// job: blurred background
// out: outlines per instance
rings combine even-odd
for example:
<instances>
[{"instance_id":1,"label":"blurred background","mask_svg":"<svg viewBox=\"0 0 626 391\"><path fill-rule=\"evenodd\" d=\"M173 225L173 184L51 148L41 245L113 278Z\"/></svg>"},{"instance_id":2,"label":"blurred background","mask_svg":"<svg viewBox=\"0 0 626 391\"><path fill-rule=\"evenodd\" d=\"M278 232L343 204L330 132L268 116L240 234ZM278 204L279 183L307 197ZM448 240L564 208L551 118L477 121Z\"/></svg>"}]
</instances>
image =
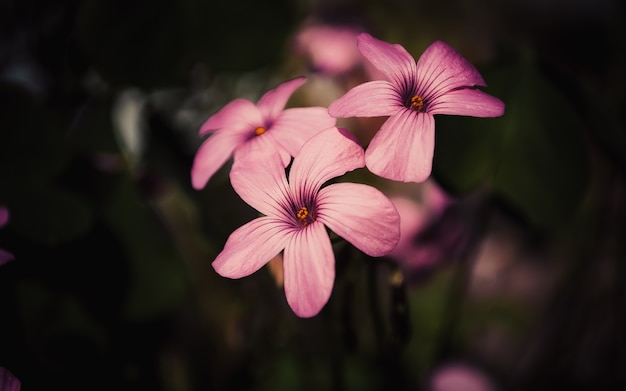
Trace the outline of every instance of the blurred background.
<instances>
[{"instance_id":1,"label":"blurred background","mask_svg":"<svg viewBox=\"0 0 626 391\"><path fill-rule=\"evenodd\" d=\"M625 9L622 0L289 1L113 0L0 0L0 226L0 364L20 379L23 390L321 390L626 390L626 222ZM190 168L201 139L196 133L203 121L229 101L241 97L256 101L267 90L292 77L305 75L309 81L294 94L288 106L327 106L351 87L378 75L356 52L354 36L361 31L404 46L416 59L435 39L447 42L478 68L489 86L484 90L506 102L505 116L491 119L437 116L434 174L423 184L391 183L358 169L342 179L374 185L394 199L403 219L403 247L389 257L372 260L345 242L335 244L337 275L331 300L317 317L299 320L286 305L279 268L265 268L239 281L219 277L210 265L232 231L257 216L230 188L227 163L200 192L190 187ZM385 118L361 119L339 119L365 146Z\"/></svg>"}]
</instances>

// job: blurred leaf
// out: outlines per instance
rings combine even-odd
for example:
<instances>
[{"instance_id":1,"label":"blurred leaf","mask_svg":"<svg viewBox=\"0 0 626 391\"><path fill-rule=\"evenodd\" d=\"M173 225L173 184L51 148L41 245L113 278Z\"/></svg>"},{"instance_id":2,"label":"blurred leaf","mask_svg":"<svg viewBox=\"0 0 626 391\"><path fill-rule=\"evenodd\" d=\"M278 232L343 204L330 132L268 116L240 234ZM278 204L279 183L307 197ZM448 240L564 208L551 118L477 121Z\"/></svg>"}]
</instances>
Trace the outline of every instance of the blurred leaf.
<instances>
[{"instance_id":1,"label":"blurred leaf","mask_svg":"<svg viewBox=\"0 0 626 391\"><path fill-rule=\"evenodd\" d=\"M419 377L432 367L441 337L441 330L444 324L444 319L448 310L447 303L447 295L454 278L453 270L443 270L421 285L409 291L409 297L412 331L412 336L406 351L406 361L411 363L410 371Z\"/></svg>"},{"instance_id":2,"label":"blurred leaf","mask_svg":"<svg viewBox=\"0 0 626 391\"><path fill-rule=\"evenodd\" d=\"M497 298L477 299L473 299L468 301L463 310L463 318L459 325L459 331L466 340L471 340L474 333L479 332L485 326L498 328L507 331L511 337L516 337L525 335L532 328L532 320L528 312L528 308L512 299L504 297L495 297Z\"/></svg>"},{"instance_id":3,"label":"blurred leaf","mask_svg":"<svg viewBox=\"0 0 626 391\"><path fill-rule=\"evenodd\" d=\"M43 284L35 280L25 280L18 283L16 293L20 309L21 324L24 325L24 332L29 340L34 342L32 346L43 351L38 351L45 359L53 361L57 365L67 364L59 361L88 359L84 352L90 351L90 353L101 352L105 349L106 337L105 332L98 323L94 321L77 298L66 293L60 293L48 288ZM80 341L82 346L67 346L63 349L57 342L69 336L75 341ZM84 353L80 355L75 353Z\"/></svg>"},{"instance_id":4,"label":"blurred leaf","mask_svg":"<svg viewBox=\"0 0 626 391\"><path fill-rule=\"evenodd\" d=\"M11 225L14 230L30 240L40 244L55 245L75 238L86 232L91 226L93 222L93 214L88 204L80 197L62 188L54 186L44 187L25 186L16 189L12 189L10 194L4 194L11 209Z\"/></svg>"},{"instance_id":5,"label":"blurred leaf","mask_svg":"<svg viewBox=\"0 0 626 391\"><path fill-rule=\"evenodd\" d=\"M119 154L120 152L114 133L111 114L114 106L114 97L108 93L103 95L89 100L81 109L74 128L70 134L70 138L74 149L80 154L86 155L99 154Z\"/></svg>"},{"instance_id":6,"label":"blurred leaf","mask_svg":"<svg viewBox=\"0 0 626 391\"><path fill-rule=\"evenodd\" d=\"M183 38L179 29L175 2L165 1L137 1L129 2L102 0L90 0L82 3L77 16L77 31L79 44L91 60L100 74L115 84L130 84L144 86L155 84L165 84L173 82L179 72L177 68L182 57Z\"/></svg>"},{"instance_id":7,"label":"blurred leaf","mask_svg":"<svg viewBox=\"0 0 626 391\"><path fill-rule=\"evenodd\" d=\"M491 86L487 91L505 101L506 109L504 116L491 119L445 116L437 117L437 141L434 170L436 176L456 193L465 194L479 188L487 187L513 207L529 222L541 229L554 229L562 225L572 214L586 189L588 177L588 158L585 148L582 122L566 98L557 90L535 69L528 64L520 64L484 77Z\"/></svg>"},{"instance_id":8,"label":"blurred leaf","mask_svg":"<svg viewBox=\"0 0 626 391\"><path fill-rule=\"evenodd\" d=\"M123 91L118 95L112 110L112 114L113 129L120 148L130 165L134 166L141 161L145 149L147 128L146 111L146 105L147 99L139 89L132 88Z\"/></svg>"},{"instance_id":9,"label":"blurred leaf","mask_svg":"<svg viewBox=\"0 0 626 391\"><path fill-rule=\"evenodd\" d=\"M78 41L103 77L116 85L130 85L147 88L172 84L185 80L186 74L196 63L201 62L213 71L237 72L254 70L277 63L294 22L294 3L286 0L278 1L241 0L237 2L188 0L178 1L171 0L133 1L90 0L83 3L77 16Z\"/></svg>"},{"instance_id":10,"label":"blurred leaf","mask_svg":"<svg viewBox=\"0 0 626 391\"><path fill-rule=\"evenodd\" d=\"M24 90L19 87L6 83L0 82L0 135L0 189L13 186L20 185L26 181L39 182L49 179L62 170L66 163L65 155L66 149L55 119L47 109Z\"/></svg>"},{"instance_id":11,"label":"blurred leaf","mask_svg":"<svg viewBox=\"0 0 626 391\"><path fill-rule=\"evenodd\" d=\"M174 247L171 239L167 237L163 229L162 222L157 219L149 204L138 195L129 176L119 176L117 182L112 184L113 188L108 203L105 207L105 219L115 232L119 235L129 257L130 267L129 298L125 309L127 316L133 320L145 320L157 316L179 304L187 288L187 283L183 266L180 255Z\"/></svg>"},{"instance_id":12,"label":"blurred leaf","mask_svg":"<svg viewBox=\"0 0 626 391\"><path fill-rule=\"evenodd\" d=\"M84 200L62 187L48 184L57 178L68 165L68 145L55 116L39 102L19 87L8 84L0 84L0 97L3 103L0 107L0 182L0 200L10 208L13 228L23 236L37 243L52 245L75 238L83 233L90 227L92 220L91 210Z\"/></svg>"}]
</instances>

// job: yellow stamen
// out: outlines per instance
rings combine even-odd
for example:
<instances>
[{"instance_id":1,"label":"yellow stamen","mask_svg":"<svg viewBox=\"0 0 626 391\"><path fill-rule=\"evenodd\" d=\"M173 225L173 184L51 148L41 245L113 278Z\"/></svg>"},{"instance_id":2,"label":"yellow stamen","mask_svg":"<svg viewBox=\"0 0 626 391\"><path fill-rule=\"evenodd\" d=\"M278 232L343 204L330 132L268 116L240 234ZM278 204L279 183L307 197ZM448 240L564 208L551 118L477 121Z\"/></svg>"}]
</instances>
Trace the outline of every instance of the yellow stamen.
<instances>
[{"instance_id":1,"label":"yellow stamen","mask_svg":"<svg viewBox=\"0 0 626 391\"><path fill-rule=\"evenodd\" d=\"M297 211L296 215L298 224L302 227L305 227L314 222L316 218L315 210L311 211L305 206L303 206Z\"/></svg>"},{"instance_id":2,"label":"yellow stamen","mask_svg":"<svg viewBox=\"0 0 626 391\"><path fill-rule=\"evenodd\" d=\"M297 217L301 222L306 224L305 220L309 214L308 210L306 207L302 207L297 213Z\"/></svg>"},{"instance_id":3,"label":"yellow stamen","mask_svg":"<svg viewBox=\"0 0 626 391\"><path fill-rule=\"evenodd\" d=\"M411 102L411 106L416 110L419 110L424 104L423 98L421 96L417 95L416 95L412 97L410 101Z\"/></svg>"},{"instance_id":4,"label":"yellow stamen","mask_svg":"<svg viewBox=\"0 0 626 391\"><path fill-rule=\"evenodd\" d=\"M255 128L254 133L257 136L259 136L265 133L267 129L266 128L262 126L259 126Z\"/></svg>"}]
</instances>

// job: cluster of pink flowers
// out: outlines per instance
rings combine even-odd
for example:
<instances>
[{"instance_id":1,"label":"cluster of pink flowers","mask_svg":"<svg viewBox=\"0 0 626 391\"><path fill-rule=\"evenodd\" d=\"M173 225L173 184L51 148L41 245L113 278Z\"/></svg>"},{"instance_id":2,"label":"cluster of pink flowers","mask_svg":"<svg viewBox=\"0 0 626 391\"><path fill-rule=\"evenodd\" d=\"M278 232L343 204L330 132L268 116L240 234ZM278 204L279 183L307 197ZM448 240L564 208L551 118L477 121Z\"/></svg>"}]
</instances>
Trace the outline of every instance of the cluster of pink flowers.
<instances>
[{"instance_id":1,"label":"cluster of pink flowers","mask_svg":"<svg viewBox=\"0 0 626 391\"><path fill-rule=\"evenodd\" d=\"M285 108L288 99L306 80L302 77L285 82L264 94L256 104L246 99L235 99L205 121L200 130L200 136L212 133L199 148L192 167L191 177L193 188L202 189L218 169L232 156L231 183L238 195L263 215L234 231L212 265L221 276L239 278L253 274L277 255L283 253L284 287L287 302L297 316L310 317L319 313L330 297L335 277L334 256L327 228L368 255L377 257L392 254L400 239L402 218L391 200L379 190L369 185L343 182L326 185L328 181L363 166L380 177L400 182L423 182L431 175L434 152L434 115L441 114L492 117L503 115L504 105L500 100L477 89L486 85L476 68L448 45L438 41L428 47L417 62L402 46L382 41L362 32L356 37L358 51L386 78L361 84L348 91L328 107ZM336 118L389 116L364 151L353 135L345 129L336 127Z\"/></svg>"}]
</instances>

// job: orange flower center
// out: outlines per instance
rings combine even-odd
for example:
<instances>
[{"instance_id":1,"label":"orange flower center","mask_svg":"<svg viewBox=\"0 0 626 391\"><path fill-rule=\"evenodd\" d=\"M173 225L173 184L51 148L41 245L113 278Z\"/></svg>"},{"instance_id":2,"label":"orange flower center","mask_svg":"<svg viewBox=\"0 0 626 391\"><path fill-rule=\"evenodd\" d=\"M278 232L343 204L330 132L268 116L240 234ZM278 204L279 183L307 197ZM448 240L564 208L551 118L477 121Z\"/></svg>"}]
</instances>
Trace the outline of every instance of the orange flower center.
<instances>
[{"instance_id":1,"label":"orange flower center","mask_svg":"<svg viewBox=\"0 0 626 391\"><path fill-rule=\"evenodd\" d=\"M265 133L267 129L263 126L259 126L255 128L254 133L257 136L259 136Z\"/></svg>"},{"instance_id":2,"label":"orange flower center","mask_svg":"<svg viewBox=\"0 0 626 391\"><path fill-rule=\"evenodd\" d=\"M423 107L424 103L424 101L422 97L418 95L414 95L410 100L411 105L413 109L418 111Z\"/></svg>"},{"instance_id":3,"label":"orange flower center","mask_svg":"<svg viewBox=\"0 0 626 391\"><path fill-rule=\"evenodd\" d=\"M310 213L307 207L301 207L297 213L296 216L299 222L302 227L305 227L315 220L313 214Z\"/></svg>"}]
</instances>

